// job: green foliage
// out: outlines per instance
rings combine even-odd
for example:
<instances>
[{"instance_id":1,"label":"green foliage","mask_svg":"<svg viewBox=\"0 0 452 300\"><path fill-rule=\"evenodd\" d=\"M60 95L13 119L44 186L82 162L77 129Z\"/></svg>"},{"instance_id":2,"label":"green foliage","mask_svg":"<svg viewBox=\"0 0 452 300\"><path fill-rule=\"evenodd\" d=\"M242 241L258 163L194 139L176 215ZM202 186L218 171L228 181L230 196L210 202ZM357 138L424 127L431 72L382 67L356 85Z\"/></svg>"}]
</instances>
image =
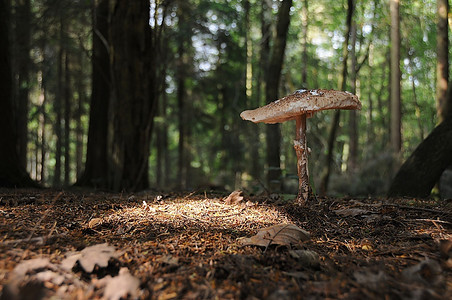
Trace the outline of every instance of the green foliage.
<instances>
[{"instance_id":1,"label":"green foliage","mask_svg":"<svg viewBox=\"0 0 452 300\"><path fill-rule=\"evenodd\" d=\"M254 184L266 176L250 177L253 161L264 167L265 149L265 125L248 124L238 117L241 111L273 99L263 99L263 73L265 69L260 60L263 37L261 33L261 1L251 0L249 12L245 8L246 0L192 0L188 1L162 1L166 6L162 65L165 71L161 99L165 104L165 117L159 115L154 121L155 129L166 127L168 163L167 175L170 181L166 187L174 187L179 175L177 169L179 132L178 123L177 82L180 70L178 48L183 40L186 101L184 114L188 116L185 126L189 129L188 147L190 162L190 188L205 184L217 184L231 189ZM29 169L34 177L40 179L38 154L45 150L45 182L52 178L55 159L55 108L61 88L58 82L58 52L61 44L68 50L70 61L71 120L63 120L71 123L71 182L76 180L74 151L81 142L76 140L75 129L79 121L85 137L88 129L89 101L91 78L91 1L78 1L34 0L32 4L32 61L29 126L30 133L29 148ZM359 67L357 75L357 90L364 107L359 113L359 165L366 166L388 148L389 130L389 8L386 2L371 0L358 1L354 18L357 28L356 54ZM436 39L436 2L432 0L401 2L401 28L402 36L401 53L403 118L403 157L407 156L432 129L436 123L435 97ZM302 30L304 25L301 12L305 1L294 1L280 91L280 95L288 94L302 86L302 67L307 66L307 88L337 88L341 66L346 14L346 1L308 1L307 62L302 59ZM308 120L308 143L311 150L310 167L315 180L323 167L329 128L334 112L321 112ZM282 125L282 166L287 176L296 173L295 155L293 150L294 124L290 123ZM348 114L343 113L335 158L335 173L344 172L349 141ZM157 146L154 135L150 159L150 181L156 188ZM246 94L247 60L251 67L252 83L251 94ZM274 26L279 1L274 0L270 22ZM77 117L76 108L80 102L82 115ZM86 149L86 138L82 138L81 148ZM60 30L63 19L65 27L62 36ZM44 141L39 132L45 132Z\"/></svg>"}]
</instances>

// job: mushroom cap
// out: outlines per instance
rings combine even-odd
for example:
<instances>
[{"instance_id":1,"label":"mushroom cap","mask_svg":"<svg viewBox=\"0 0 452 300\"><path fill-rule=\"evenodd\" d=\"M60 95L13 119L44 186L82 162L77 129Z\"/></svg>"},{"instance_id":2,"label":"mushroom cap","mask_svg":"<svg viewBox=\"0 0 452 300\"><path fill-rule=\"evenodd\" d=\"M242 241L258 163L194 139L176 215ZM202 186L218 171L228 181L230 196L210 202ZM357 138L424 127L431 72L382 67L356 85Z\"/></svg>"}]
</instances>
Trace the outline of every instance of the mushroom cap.
<instances>
[{"instance_id":1,"label":"mushroom cap","mask_svg":"<svg viewBox=\"0 0 452 300\"><path fill-rule=\"evenodd\" d=\"M272 124L275 123L279 123L294 119L299 115L306 114L310 117L314 112L330 109L349 109L347 110L361 109L361 103L356 95L344 91L328 90L323 89L307 90L303 89L296 91L292 94L256 109L243 111L240 115L242 119L251 121L255 123L263 122Z\"/></svg>"}]
</instances>

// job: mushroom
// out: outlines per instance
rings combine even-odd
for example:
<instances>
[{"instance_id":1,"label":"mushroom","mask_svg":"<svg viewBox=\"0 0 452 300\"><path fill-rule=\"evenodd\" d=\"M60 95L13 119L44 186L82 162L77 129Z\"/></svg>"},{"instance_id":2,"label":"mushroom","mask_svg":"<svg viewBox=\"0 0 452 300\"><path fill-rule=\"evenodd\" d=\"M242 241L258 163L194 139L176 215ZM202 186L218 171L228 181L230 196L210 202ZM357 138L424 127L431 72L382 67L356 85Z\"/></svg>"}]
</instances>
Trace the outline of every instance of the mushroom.
<instances>
[{"instance_id":1,"label":"mushroom","mask_svg":"<svg viewBox=\"0 0 452 300\"><path fill-rule=\"evenodd\" d=\"M256 109L243 111L240 115L243 119L256 123L263 122L269 124L280 123L295 119L296 123L296 138L293 142L297 157L297 168L299 180L299 186L297 200L298 204L302 205L307 201L310 193L307 152L311 150L307 148L306 135L306 119L313 116L314 112L330 109L349 109L347 110L361 109L361 104L357 96L348 92L340 91L319 89L311 90L302 89L296 91L292 94Z\"/></svg>"}]
</instances>

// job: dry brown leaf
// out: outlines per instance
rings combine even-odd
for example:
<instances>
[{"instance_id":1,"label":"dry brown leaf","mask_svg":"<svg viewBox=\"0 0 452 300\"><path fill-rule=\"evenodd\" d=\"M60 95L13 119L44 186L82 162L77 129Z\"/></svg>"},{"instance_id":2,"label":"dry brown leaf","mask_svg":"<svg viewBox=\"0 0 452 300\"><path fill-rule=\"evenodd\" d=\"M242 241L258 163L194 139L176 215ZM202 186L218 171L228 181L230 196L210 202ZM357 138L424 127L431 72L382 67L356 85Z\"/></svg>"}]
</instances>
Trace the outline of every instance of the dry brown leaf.
<instances>
[{"instance_id":1,"label":"dry brown leaf","mask_svg":"<svg viewBox=\"0 0 452 300\"><path fill-rule=\"evenodd\" d=\"M240 203L243 199L244 197L240 194L242 194L242 191L240 190L235 190L237 191L233 191L224 201L225 201L225 204L231 205L235 205Z\"/></svg>"},{"instance_id":2,"label":"dry brown leaf","mask_svg":"<svg viewBox=\"0 0 452 300\"><path fill-rule=\"evenodd\" d=\"M83 269L88 273L93 272L95 266L97 265L102 268L107 267L109 262L110 258L114 258L118 256L116 252L114 247L107 245L109 244L103 243L105 244L99 244L92 246L86 248L79 252L72 254L62 261L62 265L64 269L69 270L73 268L74 264L78 261Z\"/></svg>"},{"instance_id":3,"label":"dry brown leaf","mask_svg":"<svg viewBox=\"0 0 452 300\"><path fill-rule=\"evenodd\" d=\"M261 229L256 235L249 238L240 238L239 242L242 246L249 245L255 245L265 247L267 247L274 244L288 246L298 244L303 241L306 241L310 239L310 233L292 224L279 224L273 226Z\"/></svg>"},{"instance_id":4,"label":"dry brown leaf","mask_svg":"<svg viewBox=\"0 0 452 300\"><path fill-rule=\"evenodd\" d=\"M110 278L106 284L104 294L104 298L107 299L112 300L127 299L128 295L132 299L137 299L139 295L139 289L140 281L135 277L130 274L128 268L122 268L120 271L118 276Z\"/></svg>"},{"instance_id":5,"label":"dry brown leaf","mask_svg":"<svg viewBox=\"0 0 452 300\"><path fill-rule=\"evenodd\" d=\"M94 218L90 220L88 224L88 228L92 229L101 225L102 225L103 221L103 219L101 218Z\"/></svg>"},{"instance_id":6,"label":"dry brown leaf","mask_svg":"<svg viewBox=\"0 0 452 300\"><path fill-rule=\"evenodd\" d=\"M37 258L35 259L25 260L20 263L14 268L13 273L14 276L21 277L25 276L27 273L40 269L54 269L53 264L51 264L49 259L47 258Z\"/></svg>"}]
</instances>

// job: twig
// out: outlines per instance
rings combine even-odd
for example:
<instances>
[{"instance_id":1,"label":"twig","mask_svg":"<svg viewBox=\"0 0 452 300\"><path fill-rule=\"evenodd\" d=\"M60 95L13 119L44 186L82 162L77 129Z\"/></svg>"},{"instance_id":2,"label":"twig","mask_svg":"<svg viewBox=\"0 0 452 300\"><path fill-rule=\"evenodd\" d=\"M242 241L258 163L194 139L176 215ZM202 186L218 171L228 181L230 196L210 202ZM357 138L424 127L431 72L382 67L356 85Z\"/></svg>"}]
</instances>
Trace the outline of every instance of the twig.
<instances>
[{"instance_id":1,"label":"twig","mask_svg":"<svg viewBox=\"0 0 452 300\"><path fill-rule=\"evenodd\" d=\"M50 210L58 199L63 195L63 192L60 192L54 197L51 203L49 208L47 209L39 220L33 228L30 233L28 239L30 242L32 238L37 229L37 228L41 223L47 216Z\"/></svg>"},{"instance_id":2,"label":"twig","mask_svg":"<svg viewBox=\"0 0 452 300\"><path fill-rule=\"evenodd\" d=\"M427 219L414 219L417 221L423 221L437 223L452 224L452 222L445 221L441 220Z\"/></svg>"}]
</instances>

